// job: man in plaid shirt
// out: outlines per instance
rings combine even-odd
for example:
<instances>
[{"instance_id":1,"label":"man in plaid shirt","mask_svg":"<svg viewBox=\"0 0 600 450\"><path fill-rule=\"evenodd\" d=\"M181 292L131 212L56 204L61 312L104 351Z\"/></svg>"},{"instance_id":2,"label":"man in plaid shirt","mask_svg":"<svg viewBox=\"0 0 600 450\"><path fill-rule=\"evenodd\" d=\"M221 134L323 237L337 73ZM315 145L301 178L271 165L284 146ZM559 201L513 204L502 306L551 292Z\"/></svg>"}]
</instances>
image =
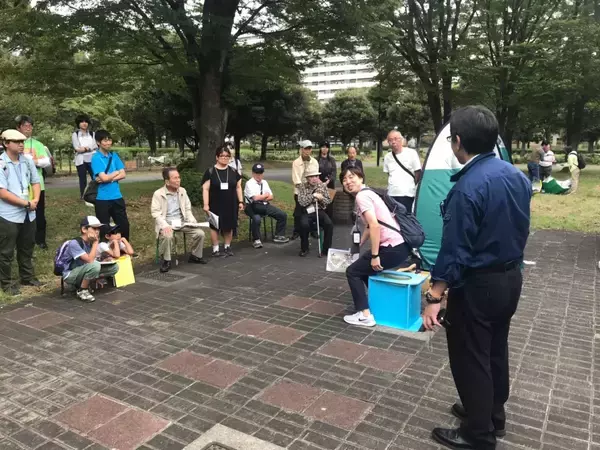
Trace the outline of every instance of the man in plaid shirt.
<instances>
[{"instance_id":1,"label":"man in plaid shirt","mask_svg":"<svg viewBox=\"0 0 600 450\"><path fill-rule=\"evenodd\" d=\"M318 213L319 225L323 228L324 234L322 253L326 255L332 244L333 230L333 223L325 211L326 207L331 203L331 199L326 184L320 181L319 172L313 170L306 173L306 182L299 187L298 198L298 205L294 214L298 221L300 228L301 250L299 255L303 257L307 255L309 250L309 236L311 223L316 222L316 217Z\"/></svg>"}]
</instances>

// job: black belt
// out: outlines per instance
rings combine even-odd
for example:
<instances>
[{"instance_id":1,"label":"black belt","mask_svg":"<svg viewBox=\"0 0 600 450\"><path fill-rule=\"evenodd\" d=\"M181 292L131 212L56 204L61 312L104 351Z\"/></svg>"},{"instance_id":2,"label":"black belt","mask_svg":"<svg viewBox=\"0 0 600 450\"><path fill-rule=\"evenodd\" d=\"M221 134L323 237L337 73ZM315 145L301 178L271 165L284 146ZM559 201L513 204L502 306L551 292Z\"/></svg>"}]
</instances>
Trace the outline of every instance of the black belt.
<instances>
[{"instance_id":1,"label":"black belt","mask_svg":"<svg viewBox=\"0 0 600 450\"><path fill-rule=\"evenodd\" d=\"M490 273L500 273L507 272L516 268L520 266L522 260L514 260L504 263L490 266L486 267L470 268L465 268L465 275L481 274Z\"/></svg>"}]
</instances>

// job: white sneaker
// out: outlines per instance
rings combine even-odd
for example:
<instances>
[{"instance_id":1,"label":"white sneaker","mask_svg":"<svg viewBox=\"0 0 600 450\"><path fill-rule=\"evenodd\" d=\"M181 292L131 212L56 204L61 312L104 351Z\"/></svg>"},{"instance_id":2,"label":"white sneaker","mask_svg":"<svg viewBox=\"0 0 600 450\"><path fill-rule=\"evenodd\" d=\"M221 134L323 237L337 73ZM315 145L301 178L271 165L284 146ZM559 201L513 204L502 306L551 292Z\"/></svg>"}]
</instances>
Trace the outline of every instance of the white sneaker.
<instances>
[{"instance_id":1,"label":"white sneaker","mask_svg":"<svg viewBox=\"0 0 600 450\"><path fill-rule=\"evenodd\" d=\"M351 315L347 315L343 318L345 322L354 325L369 327L372 327L376 325L376 323L373 315L365 316L362 311L356 313Z\"/></svg>"},{"instance_id":2,"label":"white sneaker","mask_svg":"<svg viewBox=\"0 0 600 450\"><path fill-rule=\"evenodd\" d=\"M85 202L85 205L88 207L93 207L91 208L95 207L94 204L87 202Z\"/></svg>"},{"instance_id":3,"label":"white sneaker","mask_svg":"<svg viewBox=\"0 0 600 450\"><path fill-rule=\"evenodd\" d=\"M94 302L95 300L94 296L90 293L88 289L79 289L76 294L79 300L88 303Z\"/></svg>"},{"instance_id":4,"label":"white sneaker","mask_svg":"<svg viewBox=\"0 0 600 450\"><path fill-rule=\"evenodd\" d=\"M262 242L260 241L262 240L255 240L253 244L253 247L256 249L262 248L263 246Z\"/></svg>"}]
</instances>

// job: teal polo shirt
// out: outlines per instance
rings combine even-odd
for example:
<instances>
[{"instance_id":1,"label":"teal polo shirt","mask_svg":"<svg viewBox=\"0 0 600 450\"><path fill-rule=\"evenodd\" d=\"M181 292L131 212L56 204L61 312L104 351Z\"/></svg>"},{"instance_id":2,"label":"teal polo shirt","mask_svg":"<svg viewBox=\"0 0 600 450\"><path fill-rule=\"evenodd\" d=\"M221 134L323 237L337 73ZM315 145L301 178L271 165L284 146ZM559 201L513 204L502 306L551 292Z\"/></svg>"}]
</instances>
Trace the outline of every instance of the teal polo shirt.
<instances>
[{"instance_id":1,"label":"teal polo shirt","mask_svg":"<svg viewBox=\"0 0 600 450\"><path fill-rule=\"evenodd\" d=\"M107 175L125 168L117 153L110 152L105 156L102 151L96 151L93 156L91 162L91 168L95 178L101 173L106 173ZM116 200L122 198L118 180L117 182L99 183L98 187L97 200ZM107 167L111 155L113 156L110 166L107 170Z\"/></svg>"}]
</instances>

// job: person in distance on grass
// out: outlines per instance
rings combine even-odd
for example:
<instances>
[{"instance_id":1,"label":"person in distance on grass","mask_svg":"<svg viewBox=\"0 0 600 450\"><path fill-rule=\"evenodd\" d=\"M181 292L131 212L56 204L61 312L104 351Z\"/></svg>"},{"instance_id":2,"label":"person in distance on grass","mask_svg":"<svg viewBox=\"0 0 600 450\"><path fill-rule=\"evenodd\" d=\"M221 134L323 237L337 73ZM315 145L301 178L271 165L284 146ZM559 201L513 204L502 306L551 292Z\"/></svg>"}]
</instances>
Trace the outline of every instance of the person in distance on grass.
<instances>
[{"instance_id":1,"label":"person in distance on grass","mask_svg":"<svg viewBox=\"0 0 600 450\"><path fill-rule=\"evenodd\" d=\"M262 218L266 216L276 219L276 234L274 238L274 243L286 243L290 241L285 235L287 220L287 214L280 209L270 204L273 199L273 194L267 181L263 179L264 173L264 166L260 163L255 163L252 168L252 177L246 183L244 191L244 196L246 200L245 213L252 219L251 230L255 248L262 248L262 243L260 239L260 227Z\"/></svg>"},{"instance_id":2,"label":"person in distance on grass","mask_svg":"<svg viewBox=\"0 0 600 450\"><path fill-rule=\"evenodd\" d=\"M197 221L192 212L191 203L186 190L182 187L180 175L176 168L169 167L162 170L162 174L165 185L153 194L151 209L151 214L156 222L155 230L159 241L159 253L162 259L160 271L164 273L169 271L171 267L171 254L174 243L174 232L181 232L191 239L191 251L188 262L196 264L206 264L207 262L203 257L205 234L203 229L184 224L196 224Z\"/></svg>"},{"instance_id":3,"label":"person in distance on grass","mask_svg":"<svg viewBox=\"0 0 600 450\"><path fill-rule=\"evenodd\" d=\"M117 272L119 268L117 264L101 264L97 259L99 252L99 233L102 226L101 222L94 216L85 216L80 223L80 227L81 237L68 241L63 249L59 250L60 254L57 258L57 265L61 266L64 270L62 274L65 284L75 290L78 299L86 303L95 302L94 296L90 293L89 288L90 283L100 277L113 277Z\"/></svg>"},{"instance_id":4,"label":"person in distance on grass","mask_svg":"<svg viewBox=\"0 0 600 450\"><path fill-rule=\"evenodd\" d=\"M432 284L425 296L427 305L422 315L424 327L428 330L440 325L438 318L441 302L448 288L447 312L444 318L451 371L462 404L456 403L450 411L463 422L458 429L435 428L431 434L435 440L450 448L489 450L496 449L496 437L504 434L506 418L504 406L509 396L509 362L508 339L511 319L517 308L522 286L521 266L530 226L531 184L520 170L496 157L494 151L498 135L498 123L492 112L481 106L469 106L453 111L450 120L451 145L454 155L464 167L449 179L455 183L440 208L443 219L442 245L431 273Z\"/></svg>"},{"instance_id":5,"label":"person in distance on grass","mask_svg":"<svg viewBox=\"0 0 600 450\"><path fill-rule=\"evenodd\" d=\"M16 248L21 285L32 286L37 286L41 284L35 277L32 259L35 245L36 221L36 211L40 196L40 178L33 161L23 155L26 136L16 130L5 130L0 137L6 151L0 155L0 285L4 292L10 295L19 295L19 287L11 281L11 266Z\"/></svg>"}]
</instances>

